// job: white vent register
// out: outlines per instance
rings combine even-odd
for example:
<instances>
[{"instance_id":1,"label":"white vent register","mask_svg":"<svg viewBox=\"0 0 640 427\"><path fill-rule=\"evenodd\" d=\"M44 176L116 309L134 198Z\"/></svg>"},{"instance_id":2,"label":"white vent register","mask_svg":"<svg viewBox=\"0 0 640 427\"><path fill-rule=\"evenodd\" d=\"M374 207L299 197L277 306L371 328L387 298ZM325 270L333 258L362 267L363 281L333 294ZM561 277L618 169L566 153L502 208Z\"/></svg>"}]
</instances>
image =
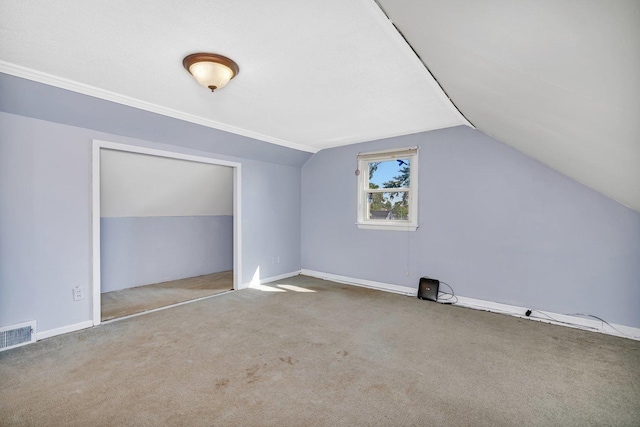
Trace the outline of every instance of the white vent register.
<instances>
[{"instance_id":1,"label":"white vent register","mask_svg":"<svg viewBox=\"0 0 640 427\"><path fill-rule=\"evenodd\" d=\"M36 341L36 321L30 321L5 327L0 328L0 351L6 350L31 343Z\"/></svg>"}]
</instances>

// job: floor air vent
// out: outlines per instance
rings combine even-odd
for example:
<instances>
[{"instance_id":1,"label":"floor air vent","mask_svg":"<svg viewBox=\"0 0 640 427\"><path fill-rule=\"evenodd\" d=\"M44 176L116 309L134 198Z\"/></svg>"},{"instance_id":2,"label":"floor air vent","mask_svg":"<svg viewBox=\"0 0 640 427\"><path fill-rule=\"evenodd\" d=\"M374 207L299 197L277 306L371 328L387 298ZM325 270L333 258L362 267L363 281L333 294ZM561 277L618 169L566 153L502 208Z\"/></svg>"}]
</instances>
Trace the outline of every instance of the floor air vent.
<instances>
[{"instance_id":1,"label":"floor air vent","mask_svg":"<svg viewBox=\"0 0 640 427\"><path fill-rule=\"evenodd\" d=\"M35 332L36 324L35 320L10 326L0 328L0 351L8 350L8 349L31 343L36 341L36 336Z\"/></svg>"}]
</instances>

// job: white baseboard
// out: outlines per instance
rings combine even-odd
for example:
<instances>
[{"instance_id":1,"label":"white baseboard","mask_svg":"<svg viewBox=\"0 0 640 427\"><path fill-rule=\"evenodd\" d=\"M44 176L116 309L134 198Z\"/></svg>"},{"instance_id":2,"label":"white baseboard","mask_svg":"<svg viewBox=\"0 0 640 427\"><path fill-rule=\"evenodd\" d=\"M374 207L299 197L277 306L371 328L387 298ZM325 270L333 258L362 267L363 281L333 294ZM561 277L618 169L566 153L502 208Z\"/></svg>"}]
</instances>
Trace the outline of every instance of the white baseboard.
<instances>
[{"instance_id":1,"label":"white baseboard","mask_svg":"<svg viewBox=\"0 0 640 427\"><path fill-rule=\"evenodd\" d=\"M460 296L456 296L459 301L453 305L480 310L510 315L525 319L592 331L640 341L640 328L633 327L611 323L608 325L595 319L538 310L534 310L530 317L525 314L528 308ZM417 296L417 289L408 287L332 274L311 270L303 269L276 276L256 280L242 285L240 289L253 287L295 276L299 274L345 284L358 286L410 296ZM37 341L55 336L88 328L93 326L92 320L36 333Z\"/></svg>"},{"instance_id":2,"label":"white baseboard","mask_svg":"<svg viewBox=\"0 0 640 427\"><path fill-rule=\"evenodd\" d=\"M55 336L88 328L94 326L93 321L86 321L62 327L36 333L36 338L37 341ZM295 276L300 274L300 270L257 280L241 285L240 289L248 288L254 284L259 285ZM157 309L147 311L143 313L138 313L129 317L138 316L136 315L146 314L150 312L185 304L194 301L186 301L186 302L174 304L168 307L164 307ZM122 320L122 318L118 319L112 319L115 320ZM204 297L203 300L210 297ZM110 321L101 323L109 323ZM218 296L218 294L212 296Z\"/></svg>"},{"instance_id":3,"label":"white baseboard","mask_svg":"<svg viewBox=\"0 0 640 427\"><path fill-rule=\"evenodd\" d=\"M48 330L44 331L38 332L36 336L38 341L55 336L80 330L88 328L94 326L92 321L85 321L79 323L73 324L58 328Z\"/></svg>"},{"instance_id":4,"label":"white baseboard","mask_svg":"<svg viewBox=\"0 0 640 427\"><path fill-rule=\"evenodd\" d=\"M263 278L259 279L255 278L250 282L240 285L239 289L244 289L257 286L276 281L299 275L301 273L300 269L295 271L275 276L272 276L267 278Z\"/></svg>"},{"instance_id":5,"label":"white baseboard","mask_svg":"<svg viewBox=\"0 0 640 427\"><path fill-rule=\"evenodd\" d=\"M497 313L506 314L525 319L564 326L597 332L636 340L640 340L640 328L638 328L612 323L608 324L592 318L573 315L569 315L545 311L534 309L530 316L525 316L528 308L465 297L457 296L458 302L454 305Z\"/></svg>"},{"instance_id":6,"label":"white baseboard","mask_svg":"<svg viewBox=\"0 0 640 427\"><path fill-rule=\"evenodd\" d=\"M361 279L354 278L316 271L312 270L302 269L300 274L313 277L336 282L380 290L405 295L417 295L417 289L408 287Z\"/></svg>"},{"instance_id":7,"label":"white baseboard","mask_svg":"<svg viewBox=\"0 0 640 427\"><path fill-rule=\"evenodd\" d=\"M465 297L456 295L458 301L454 305L480 310L510 315L526 319L602 333L640 341L640 328L633 327L611 323L607 324L595 319L538 310L533 310L530 316L525 316L528 308L472 298ZM417 296L417 289L413 288L332 274L310 270L302 269L300 274L335 282L364 287L411 296Z\"/></svg>"}]
</instances>

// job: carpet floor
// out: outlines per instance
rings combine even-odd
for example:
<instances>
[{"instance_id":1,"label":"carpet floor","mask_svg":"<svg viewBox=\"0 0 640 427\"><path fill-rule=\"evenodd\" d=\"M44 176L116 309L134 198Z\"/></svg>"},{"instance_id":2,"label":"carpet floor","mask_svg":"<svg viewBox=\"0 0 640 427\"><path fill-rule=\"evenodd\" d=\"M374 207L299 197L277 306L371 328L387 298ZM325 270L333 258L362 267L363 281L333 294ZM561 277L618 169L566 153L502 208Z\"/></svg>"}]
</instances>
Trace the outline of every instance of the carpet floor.
<instances>
[{"instance_id":1,"label":"carpet floor","mask_svg":"<svg viewBox=\"0 0 640 427\"><path fill-rule=\"evenodd\" d=\"M233 286L233 271L225 271L216 273L136 287L116 291L108 292L101 294L101 320L105 321L130 315L182 302L200 298L231 290Z\"/></svg>"},{"instance_id":2,"label":"carpet floor","mask_svg":"<svg viewBox=\"0 0 640 427\"><path fill-rule=\"evenodd\" d=\"M242 290L57 337L0 353L0 425L142 426L177 425L200 426L553 426L637 426L640 422L640 342L502 315L428 302L404 296L298 276L254 289Z\"/></svg>"}]
</instances>

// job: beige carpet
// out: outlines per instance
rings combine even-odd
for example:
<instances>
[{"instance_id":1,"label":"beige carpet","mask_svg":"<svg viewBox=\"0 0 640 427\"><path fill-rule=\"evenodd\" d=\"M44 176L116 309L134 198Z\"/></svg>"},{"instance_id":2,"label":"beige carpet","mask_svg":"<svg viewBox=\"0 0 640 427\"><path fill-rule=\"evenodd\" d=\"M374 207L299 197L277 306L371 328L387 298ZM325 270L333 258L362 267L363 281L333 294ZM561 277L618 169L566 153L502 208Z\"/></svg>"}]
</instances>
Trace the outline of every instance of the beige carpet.
<instances>
[{"instance_id":1,"label":"beige carpet","mask_svg":"<svg viewBox=\"0 0 640 427\"><path fill-rule=\"evenodd\" d=\"M105 321L130 315L182 302L200 298L231 290L233 286L233 270L205 275L131 288L101 294L101 320Z\"/></svg>"},{"instance_id":2,"label":"beige carpet","mask_svg":"<svg viewBox=\"0 0 640 427\"><path fill-rule=\"evenodd\" d=\"M42 341L36 344L0 353L0 423L5 425L144 426L175 425L200 426L445 426L631 426L640 424L640 342L464 308L441 305L412 298L298 276L268 285L261 290L247 289Z\"/></svg>"}]
</instances>

